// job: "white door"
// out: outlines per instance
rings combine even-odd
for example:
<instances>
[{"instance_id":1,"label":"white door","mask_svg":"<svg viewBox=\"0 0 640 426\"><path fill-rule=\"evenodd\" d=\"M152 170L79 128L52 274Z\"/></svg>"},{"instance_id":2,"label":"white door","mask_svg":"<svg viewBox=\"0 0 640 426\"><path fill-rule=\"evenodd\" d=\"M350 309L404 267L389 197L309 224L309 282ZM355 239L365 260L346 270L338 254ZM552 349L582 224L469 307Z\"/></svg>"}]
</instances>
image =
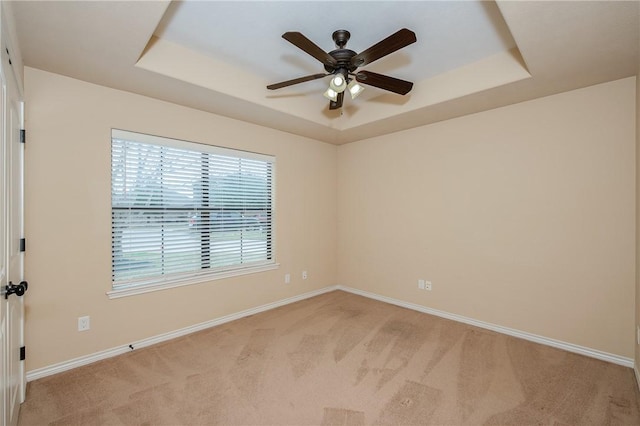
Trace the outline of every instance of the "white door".
<instances>
[{"instance_id":1,"label":"white door","mask_svg":"<svg viewBox=\"0 0 640 426\"><path fill-rule=\"evenodd\" d=\"M0 263L3 268L2 285L0 293L0 313L3 323L0 327L3 350L0 356L3 360L2 383L3 404L1 424L12 426L17 424L20 403L24 401L25 381L24 362L22 361L24 304L22 295L28 286L23 280L23 153L24 145L21 141L22 115L22 104L17 82L11 66L10 51L6 43L6 37L2 37L2 64L1 73L2 99L2 129L0 133L3 147L2 166L3 184L1 209L2 219L0 236L2 240L2 259Z\"/></svg>"}]
</instances>

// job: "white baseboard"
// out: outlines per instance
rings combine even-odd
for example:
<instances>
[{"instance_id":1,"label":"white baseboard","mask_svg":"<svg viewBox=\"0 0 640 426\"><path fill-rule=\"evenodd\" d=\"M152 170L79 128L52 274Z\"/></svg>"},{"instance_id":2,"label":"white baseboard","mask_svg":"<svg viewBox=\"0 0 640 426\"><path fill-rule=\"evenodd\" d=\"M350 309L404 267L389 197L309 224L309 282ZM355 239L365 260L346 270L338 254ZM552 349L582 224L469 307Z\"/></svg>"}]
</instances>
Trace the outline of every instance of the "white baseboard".
<instances>
[{"instance_id":1,"label":"white baseboard","mask_svg":"<svg viewBox=\"0 0 640 426\"><path fill-rule=\"evenodd\" d=\"M425 313L475 326L572 352L620 365L633 368L640 387L640 375L632 359L573 344L477 320L411 303L342 285L336 285L323 288L225 316L184 328L155 336L125 345L105 350L49 366L26 372L27 381L32 381L118 355L189 334L249 316L336 290L340 290L383 302Z\"/></svg>"},{"instance_id":2,"label":"white baseboard","mask_svg":"<svg viewBox=\"0 0 640 426\"><path fill-rule=\"evenodd\" d=\"M32 381L108 358L123 354L133 350L145 347L216 326L232 321L316 296L336 290L338 286L331 286L288 298L232 314L163 334L158 335L132 343L131 346L125 345L105 350L38 369L28 371L26 375L27 381Z\"/></svg>"},{"instance_id":3,"label":"white baseboard","mask_svg":"<svg viewBox=\"0 0 640 426\"><path fill-rule=\"evenodd\" d=\"M557 340L514 329L501 326L438 310L365 291L345 286L338 285L337 289L380 301L421 312L456 321L516 337L579 354L609 362L627 367L634 368L638 377L638 372L634 367L634 361L633 359Z\"/></svg>"}]
</instances>

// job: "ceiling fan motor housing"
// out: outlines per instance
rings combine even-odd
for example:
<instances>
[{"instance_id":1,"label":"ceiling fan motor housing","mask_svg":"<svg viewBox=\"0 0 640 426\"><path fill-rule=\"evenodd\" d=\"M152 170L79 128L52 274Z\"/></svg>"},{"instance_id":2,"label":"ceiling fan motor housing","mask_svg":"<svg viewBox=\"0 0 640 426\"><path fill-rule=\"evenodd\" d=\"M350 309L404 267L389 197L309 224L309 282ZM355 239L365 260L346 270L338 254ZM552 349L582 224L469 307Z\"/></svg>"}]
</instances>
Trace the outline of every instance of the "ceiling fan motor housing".
<instances>
[{"instance_id":1,"label":"ceiling fan motor housing","mask_svg":"<svg viewBox=\"0 0 640 426\"><path fill-rule=\"evenodd\" d=\"M325 65L324 67L326 71L332 74L342 69L347 70L349 73L354 71L359 67L351 64L351 58L356 55L356 52L348 49L338 49L333 51L329 52L329 55L336 59L337 64L333 66L329 65Z\"/></svg>"},{"instance_id":2,"label":"ceiling fan motor housing","mask_svg":"<svg viewBox=\"0 0 640 426\"><path fill-rule=\"evenodd\" d=\"M358 66L351 64L351 60L357 53L345 47L350 37L349 31L345 30L337 30L331 35L338 49L337 49L327 53L336 60L337 64L332 66L330 65L325 65L324 67L327 72L334 74L339 72L346 76L348 72L352 72L356 70Z\"/></svg>"}]
</instances>

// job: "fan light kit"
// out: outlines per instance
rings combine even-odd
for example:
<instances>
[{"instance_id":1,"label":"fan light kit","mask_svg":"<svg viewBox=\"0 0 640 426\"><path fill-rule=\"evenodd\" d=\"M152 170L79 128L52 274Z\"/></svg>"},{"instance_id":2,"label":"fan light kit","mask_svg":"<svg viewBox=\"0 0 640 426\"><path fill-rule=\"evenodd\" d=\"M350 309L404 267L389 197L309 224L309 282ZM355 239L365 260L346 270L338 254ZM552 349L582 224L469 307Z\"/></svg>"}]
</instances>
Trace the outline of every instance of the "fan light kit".
<instances>
[{"instance_id":1,"label":"fan light kit","mask_svg":"<svg viewBox=\"0 0 640 426\"><path fill-rule=\"evenodd\" d=\"M414 83L369 71L355 72L357 68L368 64L415 42L416 37L414 32L404 28L358 54L351 50L345 48L351 34L345 30L338 30L333 33L332 37L336 45L337 49L327 53L299 32L286 32L282 37L321 62L324 66L326 73L319 73L269 85L267 89L273 90L332 75L328 88L322 95L331 101L328 109L338 109L342 107L345 89L349 91L353 100L365 89L360 83L376 87L402 95L409 93Z\"/></svg>"}]
</instances>

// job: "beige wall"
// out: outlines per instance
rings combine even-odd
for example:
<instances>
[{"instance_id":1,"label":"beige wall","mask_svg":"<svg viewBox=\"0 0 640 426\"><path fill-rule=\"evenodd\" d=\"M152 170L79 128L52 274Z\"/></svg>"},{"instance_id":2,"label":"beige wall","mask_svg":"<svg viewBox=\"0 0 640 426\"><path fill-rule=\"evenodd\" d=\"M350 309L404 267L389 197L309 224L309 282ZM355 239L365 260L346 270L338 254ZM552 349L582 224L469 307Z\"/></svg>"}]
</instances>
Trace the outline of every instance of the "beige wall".
<instances>
[{"instance_id":1,"label":"beige wall","mask_svg":"<svg viewBox=\"0 0 640 426\"><path fill-rule=\"evenodd\" d=\"M25 68L26 125L29 137L26 153L26 274L31 285L26 302L27 371L33 370L337 283L476 319L628 357L633 357L636 203L635 162L636 91L634 77L338 147L33 69ZM277 157L277 261L281 263L279 270L113 300L104 295L110 288L110 131L112 127L272 154ZM77 333L77 316L91 315L91 331ZM417 290L418 278L433 281L433 292ZM284 285L283 275L291 272L293 284ZM304 268L310 272L307 282L298 278Z\"/></svg>"},{"instance_id":2,"label":"beige wall","mask_svg":"<svg viewBox=\"0 0 640 426\"><path fill-rule=\"evenodd\" d=\"M338 151L338 280L341 284L471 318L627 357L633 358L635 255L635 78L629 78L341 146ZM418 278L433 281L433 291L417 290Z\"/></svg>"},{"instance_id":3,"label":"beige wall","mask_svg":"<svg viewBox=\"0 0 640 426\"><path fill-rule=\"evenodd\" d=\"M28 130L25 183L25 223L28 246L25 262L30 287L26 305L26 344L29 350L28 371L114 347L327 286L336 284L336 147L300 137L33 69L25 68L26 126ZM282 266L277 270L118 299L109 300L105 294L110 288L110 133L111 127L276 155L276 259ZM91 331L77 332L77 316L91 315ZM285 272L292 273L292 284L284 285ZM310 273L306 282L300 279L302 269Z\"/></svg>"}]
</instances>

